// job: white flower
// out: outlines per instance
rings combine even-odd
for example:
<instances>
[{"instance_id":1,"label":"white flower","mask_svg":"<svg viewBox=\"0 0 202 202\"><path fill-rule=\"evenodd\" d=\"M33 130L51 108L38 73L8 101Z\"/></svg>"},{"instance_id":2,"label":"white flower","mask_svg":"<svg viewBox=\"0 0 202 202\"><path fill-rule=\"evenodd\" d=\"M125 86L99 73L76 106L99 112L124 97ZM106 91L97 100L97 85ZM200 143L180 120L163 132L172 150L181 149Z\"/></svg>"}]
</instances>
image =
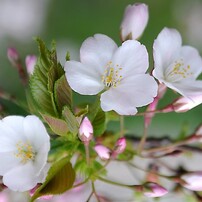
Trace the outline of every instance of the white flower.
<instances>
[{"instance_id":1,"label":"white flower","mask_svg":"<svg viewBox=\"0 0 202 202\"><path fill-rule=\"evenodd\" d=\"M37 61L37 57L34 55L27 55L25 59L25 61L27 72L29 75L32 75L34 71L35 66Z\"/></svg>"},{"instance_id":2,"label":"white flower","mask_svg":"<svg viewBox=\"0 0 202 202\"><path fill-rule=\"evenodd\" d=\"M36 186L37 183L41 183L45 179L47 170L47 158L50 147L50 139L48 134L44 126L40 120L35 116L29 116L25 117L17 116L8 116L0 121L0 173L3 177L3 182L6 186L12 190L21 192L29 190Z\"/></svg>"},{"instance_id":3,"label":"white flower","mask_svg":"<svg viewBox=\"0 0 202 202\"><path fill-rule=\"evenodd\" d=\"M145 4L141 3L137 3L133 5L128 5L125 10L123 19L121 25L121 35L122 41L124 41L128 39L138 39L142 34L148 22L149 15L148 10L148 6Z\"/></svg>"},{"instance_id":4,"label":"white flower","mask_svg":"<svg viewBox=\"0 0 202 202\"><path fill-rule=\"evenodd\" d=\"M193 95L202 94L202 81L197 81L196 79L202 71L202 60L197 50L190 46L182 46L182 40L180 35L178 31L174 29L164 28L160 33L154 43L153 49L155 68L153 72L154 77L164 84L168 87L176 91L182 95L188 97Z\"/></svg>"},{"instance_id":5,"label":"white flower","mask_svg":"<svg viewBox=\"0 0 202 202\"><path fill-rule=\"evenodd\" d=\"M140 107L148 104L152 102L157 93L157 85L153 77L145 73L148 68L148 54L145 46L134 40L129 40L124 42L119 49L113 40L105 35L97 34L96 35L85 40L80 49L80 58L81 62L73 61L67 61L65 65L66 77L72 89L77 92L84 95L95 95L102 91L106 91L101 94L101 108L105 111L113 110L122 115L134 115L137 111L136 107Z\"/></svg>"}]
</instances>

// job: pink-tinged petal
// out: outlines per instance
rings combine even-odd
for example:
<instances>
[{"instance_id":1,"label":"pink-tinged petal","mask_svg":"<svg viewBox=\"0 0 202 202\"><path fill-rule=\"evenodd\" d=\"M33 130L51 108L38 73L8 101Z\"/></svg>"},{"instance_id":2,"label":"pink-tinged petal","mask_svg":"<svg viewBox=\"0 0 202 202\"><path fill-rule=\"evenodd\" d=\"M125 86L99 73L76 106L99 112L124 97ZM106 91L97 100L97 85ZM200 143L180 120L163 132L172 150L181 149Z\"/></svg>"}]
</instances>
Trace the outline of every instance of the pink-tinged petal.
<instances>
[{"instance_id":1,"label":"pink-tinged petal","mask_svg":"<svg viewBox=\"0 0 202 202\"><path fill-rule=\"evenodd\" d=\"M182 179L186 182L186 184L182 184L182 186L186 187L188 189L195 191L202 191L202 171L197 171L199 172L193 172L182 175L181 178Z\"/></svg>"},{"instance_id":2,"label":"pink-tinged petal","mask_svg":"<svg viewBox=\"0 0 202 202\"><path fill-rule=\"evenodd\" d=\"M103 72L102 74L99 70L99 66L88 66L83 64L79 62L73 61L67 61L65 65L65 74L68 82L71 88L76 92L80 94L87 95L93 95L97 94L104 89L104 85L102 82L102 76L104 72L104 66L103 68Z\"/></svg>"},{"instance_id":3,"label":"pink-tinged petal","mask_svg":"<svg viewBox=\"0 0 202 202\"><path fill-rule=\"evenodd\" d=\"M9 170L3 177L3 183L10 189L14 191L18 191L22 192L27 191L31 189L36 186L37 182L37 179L36 179L34 167L33 168L32 162L30 162L28 163L14 168L16 169Z\"/></svg>"},{"instance_id":4,"label":"pink-tinged petal","mask_svg":"<svg viewBox=\"0 0 202 202\"><path fill-rule=\"evenodd\" d=\"M191 96L189 98L185 97L181 97L175 101L174 102L172 105L175 112L184 112L188 111L197 106L201 104L202 102L202 93L201 95Z\"/></svg>"},{"instance_id":5,"label":"pink-tinged petal","mask_svg":"<svg viewBox=\"0 0 202 202\"><path fill-rule=\"evenodd\" d=\"M25 59L26 68L29 75L33 74L36 62L37 62L37 57L34 55L27 55Z\"/></svg>"},{"instance_id":6,"label":"pink-tinged petal","mask_svg":"<svg viewBox=\"0 0 202 202\"><path fill-rule=\"evenodd\" d=\"M187 78L192 78L196 79L202 71L202 59L197 49L194 48L190 46L183 46L181 49L180 55L181 55L183 59L185 64L190 66L190 70L189 68L188 73L191 73L190 77L188 76Z\"/></svg>"},{"instance_id":7,"label":"pink-tinged petal","mask_svg":"<svg viewBox=\"0 0 202 202\"><path fill-rule=\"evenodd\" d=\"M91 140L93 137L93 127L90 121L87 117L85 117L82 122L79 129L79 137L83 142L87 142Z\"/></svg>"},{"instance_id":8,"label":"pink-tinged petal","mask_svg":"<svg viewBox=\"0 0 202 202\"><path fill-rule=\"evenodd\" d=\"M122 115L133 115L137 113L137 111L136 107L139 107L144 106L152 102L157 93L158 86L154 79L154 78L149 75L145 74L140 74L138 75L133 75L129 77L122 80L120 84L116 88L112 88L105 92L101 95L101 107L104 111L108 111L113 110Z\"/></svg>"},{"instance_id":9,"label":"pink-tinged petal","mask_svg":"<svg viewBox=\"0 0 202 202\"><path fill-rule=\"evenodd\" d=\"M144 184L144 189L147 191L143 191L143 194L146 196L150 198L157 197L161 197L168 193L168 190L156 183L150 182L148 182Z\"/></svg>"},{"instance_id":10,"label":"pink-tinged petal","mask_svg":"<svg viewBox=\"0 0 202 202\"><path fill-rule=\"evenodd\" d=\"M112 59L112 61L114 64L115 65L119 65L119 68L123 68L119 71L122 77L127 77L131 75L132 74L141 74L146 72L148 68L149 64L148 63L148 54L145 46L140 43L140 42L133 40L127 40L116 50Z\"/></svg>"},{"instance_id":11,"label":"pink-tinged petal","mask_svg":"<svg viewBox=\"0 0 202 202\"><path fill-rule=\"evenodd\" d=\"M110 158L111 154L111 150L108 148L102 145L99 144L94 147L94 148L99 157L103 160L108 160Z\"/></svg>"},{"instance_id":12,"label":"pink-tinged petal","mask_svg":"<svg viewBox=\"0 0 202 202\"><path fill-rule=\"evenodd\" d=\"M93 68L100 74L102 74L107 63L110 61L113 54L117 47L116 43L110 38L108 36L101 34L97 34L93 36L95 37L90 37L85 40L82 45L80 51L80 61L87 66L89 66Z\"/></svg>"},{"instance_id":13,"label":"pink-tinged petal","mask_svg":"<svg viewBox=\"0 0 202 202\"><path fill-rule=\"evenodd\" d=\"M149 16L148 10L148 6L145 4L141 3L137 3L133 5L128 5L125 10L123 19L121 25L121 35L122 41L124 41L128 39L138 39L142 34L147 24Z\"/></svg>"},{"instance_id":14,"label":"pink-tinged petal","mask_svg":"<svg viewBox=\"0 0 202 202\"><path fill-rule=\"evenodd\" d=\"M18 52L15 48L11 47L9 48L8 48L7 52L7 56L9 60L12 64L15 64L20 58L20 57Z\"/></svg>"},{"instance_id":15,"label":"pink-tinged petal","mask_svg":"<svg viewBox=\"0 0 202 202\"><path fill-rule=\"evenodd\" d=\"M178 31L174 29L164 28L159 34L157 38L154 42L153 48L154 66L153 75L158 79L163 79L165 75L164 74L164 73L171 63L173 63L179 56L182 43L182 41L181 36Z\"/></svg>"}]
</instances>

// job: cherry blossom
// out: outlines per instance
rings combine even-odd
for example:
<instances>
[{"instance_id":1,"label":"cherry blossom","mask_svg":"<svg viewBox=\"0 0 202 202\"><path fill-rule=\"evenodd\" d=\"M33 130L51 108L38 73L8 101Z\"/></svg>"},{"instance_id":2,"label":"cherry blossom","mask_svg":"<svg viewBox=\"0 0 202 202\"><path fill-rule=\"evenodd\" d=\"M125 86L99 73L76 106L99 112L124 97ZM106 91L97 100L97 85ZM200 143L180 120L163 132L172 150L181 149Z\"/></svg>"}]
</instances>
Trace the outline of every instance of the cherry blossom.
<instances>
[{"instance_id":1,"label":"cherry blossom","mask_svg":"<svg viewBox=\"0 0 202 202\"><path fill-rule=\"evenodd\" d=\"M144 106L152 102L157 93L157 84L152 76L145 73L148 68L148 54L145 46L140 44L140 42L133 40L129 40L124 42L121 47L118 48L114 41L106 35L101 34L97 34L93 37L87 38L83 43L80 50L80 58L81 62L73 61L67 61L65 65L66 77L71 88L78 93L84 95L95 95L101 92L101 108L105 111L109 111L113 110L122 115L133 115L137 113L136 107Z\"/></svg>"}]
</instances>

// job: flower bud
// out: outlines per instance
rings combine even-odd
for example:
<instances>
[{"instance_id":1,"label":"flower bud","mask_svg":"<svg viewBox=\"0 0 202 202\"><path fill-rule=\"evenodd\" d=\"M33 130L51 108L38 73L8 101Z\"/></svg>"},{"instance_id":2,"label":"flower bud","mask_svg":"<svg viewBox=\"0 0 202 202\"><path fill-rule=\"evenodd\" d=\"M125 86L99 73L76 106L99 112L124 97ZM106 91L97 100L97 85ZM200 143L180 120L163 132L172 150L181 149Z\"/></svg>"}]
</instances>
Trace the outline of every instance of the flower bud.
<instances>
[{"instance_id":1,"label":"flower bud","mask_svg":"<svg viewBox=\"0 0 202 202\"><path fill-rule=\"evenodd\" d=\"M193 191L202 191L202 171L197 171L199 172L192 172L184 174L181 177L181 179L184 180L185 184L183 182L181 185Z\"/></svg>"},{"instance_id":2,"label":"flower bud","mask_svg":"<svg viewBox=\"0 0 202 202\"><path fill-rule=\"evenodd\" d=\"M175 101L172 105L173 105L173 108L175 112L185 112L192 109L193 108L202 103L202 95L194 95L196 96L192 96L188 98L186 97L181 97Z\"/></svg>"},{"instance_id":3,"label":"flower bud","mask_svg":"<svg viewBox=\"0 0 202 202\"><path fill-rule=\"evenodd\" d=\"M149 16L148 11L148 6L145 4L139 3L137 3L133 5L128 5L125 10L123 19L120 27L121 29L121 37L122 41L124 41L130 39L138 39L142 34L147 24Z\"/></svg>"},{"instance_id":4,"label":"flower bud","mask_svg":"<svg viewBox=\"0 0 202 202\"><path fill-rule=\"evenodd\" d=\"M35 65L37 61L37 57L34 55L27 55L25 59L25 61L27 72L29 75L33 74Z\"/></svg>"},{"instance_id":5,"label":"flower bud","mask_svg":"<svg viewBox=\"0 0 202 202\"><path fill-rule=\"evenodd\" d=\"M166 189L158 184L156 183L150 182L148 182L144 184L143 187L144 187L143 190L143 194L147 197L160 197L168 193L167 189Z\"/></svg>"},{"instance_id":6,"label":"flower bud","mask_svg":"<svg viewBox=\"0 0 202 202\"><path fill-rule=\"evenodd\" d=\"M8 48L7 51L7 56L12 65L14 65L18 62L20 58L19 54L15 48Z\"/></svg>"},{"instance_id":7,"label":"flower bud","mask_svg":"<svg viewBox=\"0 0 202 202\"><path fill-rule=\"evenodd\" d=\"M85 117L82 122L79 129L79 136L80 140L84 142L88 142L92 139L93 135L93 127L91 123L87 117Z\"/></svg>"},{"instance_id":8,"label":"flower bud","mask_svg":"<svg viewBox=\"0 0 202 202\"><path fill-rule=\"evenodd\" d=\"M94 147L94 148L99 157L103 160L108 160L110 158L111 154L111 150L108 148L102 145L98 144Z\"/></svg>"},{"instance_id":9,"label":"flower bud","mask_svg":"<svg viewBox=\"0 0 202 202\"><path fill-rule=\"evenodd\" d=\"M126 147L126 141L125 137L122 137L118 139L115 146L114 153L118 154L123 153Z\"/></svg>"}]
</instances>

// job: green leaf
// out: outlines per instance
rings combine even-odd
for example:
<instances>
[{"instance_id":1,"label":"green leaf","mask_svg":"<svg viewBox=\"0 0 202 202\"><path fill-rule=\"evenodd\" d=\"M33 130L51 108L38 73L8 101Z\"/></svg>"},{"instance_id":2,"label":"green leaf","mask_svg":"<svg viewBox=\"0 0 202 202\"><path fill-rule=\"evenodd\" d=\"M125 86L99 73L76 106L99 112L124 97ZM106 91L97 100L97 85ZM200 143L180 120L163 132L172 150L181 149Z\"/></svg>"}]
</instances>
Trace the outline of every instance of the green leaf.
<instances>
[{"instance_id":1,"label":"green leaf","mask_svg":"<svg viewBox=\"0 0 202 202\"><path fill-rule=\"evenodd\" d=\"M65 75L64 74L61 78L56 81L54 88L54 94L58 108L59 108L61 112L62 110L65 107L63 106L68 106L71 110L72 106L72 91L68 83L67 82Z\"/></svg>"},{"instance_id":2,"label":"green leaf","mask_svg":"<svg viewBox=\"0 0 202 202\"><path fill-rule=\"evenodd\" d=\"M73 113L72 113L68 107L64 107L63 112L62 110L62 114L67 124L69 131L73 133L75 135L78 133L79 125L77 120Z\"/></svg>"},{"instance_id":3,"label":"green leaf","mask_svg":"<svg viewBox=\"0 0 202 202\"><path fill-rule=\"evenodd\" d=\"M103 112L100 106L100 99L98 96L96 100L90 108L89 111L88 117L90 120L93 126L94 134L96 136L103 134L106 128L106 117L105 112Z\"/></svg>"},{"instance_id":4,"label":"green leaf","mask_svg":"<svg viewBox=\"0 0 202 202\"><path fill-rule=\"evenodd\" d=\"M57 107L54 95L54 86L56 81L63 75L64 75L64 71L61 65L57 62L57 58L56 54L55 45L53 47L51 51L49 51L46 47L44 43L41 39L37 38L36 40L38 43L40 55L39 56L35 67L34 72L30 79L30 88L32 95L33 98L37 105L37 110L44 113L52 115L58 118L59 114Z\"/></svg>"},{"instance_id":5,"label":"green leaf","mask_svg":"<svg viewBox=\"0 0 202 202\"><path fill-rule=\"evenodd\" d=\"M67 135L67 134L69 130L67 124L64 120L53 117L49 115L42 114L43 119L44 119L54 133L61 136Z\"/></svg>"},{"instance_id":6,"label":"green leaf","mask_svg":"<svg viewBox=\"0 0 202 202\"><path fill-rule=\"evenodd\" d=\"M100 108L97 113L92 123L93 127L94 134L95 136L102 135L106 129L106 117L105 112L103 112L101 108Z\"/></svg>"},{"instance_id":7,"label":"green leaf","mask_svg":"<svg viewBox=\"0 0 202 202\"><path fill-rule=\"evenodd\" d=\"M32 197L30 201L31 202L32 202L36 199L41 196L48 195L54 195L61 194L68 190L72 187L75 180L75 172L68 158L64 158L54 163L52 167L50 169L46 178L45 182L37 189L35 193Z\"/></svg>"}]
</instances>

